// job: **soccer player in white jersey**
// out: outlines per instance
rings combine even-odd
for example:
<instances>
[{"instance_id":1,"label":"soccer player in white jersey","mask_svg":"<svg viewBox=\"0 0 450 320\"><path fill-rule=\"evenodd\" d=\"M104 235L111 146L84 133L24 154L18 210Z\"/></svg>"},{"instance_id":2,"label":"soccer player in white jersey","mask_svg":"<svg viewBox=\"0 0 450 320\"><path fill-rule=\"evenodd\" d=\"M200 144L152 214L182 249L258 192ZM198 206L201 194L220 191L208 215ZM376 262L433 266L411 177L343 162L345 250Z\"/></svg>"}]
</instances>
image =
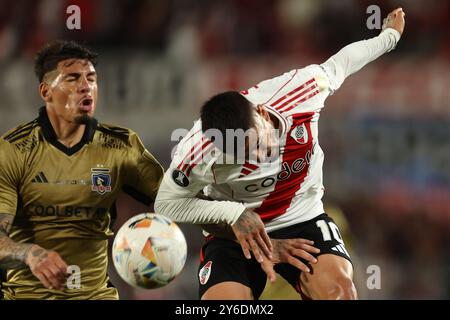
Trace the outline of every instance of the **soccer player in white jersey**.
<instances>
[{"instance_id":1,"label":"soccer player in white jersey","mask_svg":"<svg viewBox=\"0 0 450 320\"><path fill-rule=\"evenodd\" d=\"M324 156L318 141L318 119L326 98L337 90L346 78L380 56L394 49L404 30L404 11L400 8L391 12L386 18L380 35L371 39L350 44L322 64L293 70L273 79L264 81L246 91L221 93L213 97L203 105L200 119L178 146L172 162L161 184L155 205L156 211L180 222L199 224L209 233L201 252L199 272L199 294L202 299L258 299L266 282L266 273L273 282L274 270L282 276L304 297L315 299L357 299L357 294L353 282L353 267L336 224L324 211L322 201L324 190L322 183L322 167ZM257 148L252 148L252 136L248 135L243 144L230 150L227 130L254 131ZM244 153L246 161L237 161L240 150ZM221 132L222 138L209 134L211 130ZM224 155L232 156L233 162L223 162ZM231 231L232 239L220 230ZM267 150L276 150L275 155Z\"/></svg>"}]
</instances>

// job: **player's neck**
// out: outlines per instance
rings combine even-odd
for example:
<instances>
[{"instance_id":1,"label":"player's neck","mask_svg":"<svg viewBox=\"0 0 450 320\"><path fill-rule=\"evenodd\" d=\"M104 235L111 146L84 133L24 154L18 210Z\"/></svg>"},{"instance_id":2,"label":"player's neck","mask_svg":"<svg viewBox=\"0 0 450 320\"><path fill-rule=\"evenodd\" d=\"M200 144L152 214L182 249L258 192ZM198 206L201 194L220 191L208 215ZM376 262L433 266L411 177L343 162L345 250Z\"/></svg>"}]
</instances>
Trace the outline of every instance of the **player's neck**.
<instances>
[{"instance_id":1,"label":"player's neck","mask_svg":"<svg viewBox=\"0 0 450 320\"><path fill-rule=\"evenodd\" d=\"M85 130L85 125L72 125L74 124L60 128L60 131L55 130L55 134L56 133L58 137L58 141L65 146L69 148L73 147L81 141Z\"/></svg>"},{"instance_id":2,"label":"player's neck","mask_svg":"<svg viewBox=\"0 0 450 320\"><path fill-rule=\"evenodd\" d=\"M77 124L68 122L54 114L50 112L48 115L50 122L59 142L68 148L70 148L74 146L80 142L84 134L85 129L86 125Z\"/></svg>"}]
</instances>

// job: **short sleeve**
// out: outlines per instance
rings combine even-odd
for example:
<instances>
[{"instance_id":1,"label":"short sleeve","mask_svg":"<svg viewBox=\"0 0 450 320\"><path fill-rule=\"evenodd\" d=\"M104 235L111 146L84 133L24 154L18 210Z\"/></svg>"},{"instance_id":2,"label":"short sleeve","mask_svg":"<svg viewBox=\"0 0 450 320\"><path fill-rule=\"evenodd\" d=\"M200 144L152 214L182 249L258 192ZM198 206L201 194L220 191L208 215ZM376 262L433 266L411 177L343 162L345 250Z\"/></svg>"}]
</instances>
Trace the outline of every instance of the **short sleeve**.
<instances>
[{"instance_id":1,"label":"short sleeve","mask_svg":"<svg viewBox=\"0 0 450 320\"><path fill-rule=\"evenodd\" d=\"M146 149L142 142L136 134L133 133L130 135L131 149L128 153L128 160L122 173L124 182L122 187L123 191L144 204L148 205L155 200L164 172L163 168L153 155Z\"/></svg>"},{"instance_id":2,"label":"short sleeve","mask_svg":"<svg viewBox=\"0 0 450 320\"><path fill-rule=\"evenodd\" d=\"M21 158L15 149L14 146L2 139L0 141L0 213L10 214L15 215L17 208L19 187L22 175L22 171L20 165L22 163Z\"/></svg>"}]
</instances>

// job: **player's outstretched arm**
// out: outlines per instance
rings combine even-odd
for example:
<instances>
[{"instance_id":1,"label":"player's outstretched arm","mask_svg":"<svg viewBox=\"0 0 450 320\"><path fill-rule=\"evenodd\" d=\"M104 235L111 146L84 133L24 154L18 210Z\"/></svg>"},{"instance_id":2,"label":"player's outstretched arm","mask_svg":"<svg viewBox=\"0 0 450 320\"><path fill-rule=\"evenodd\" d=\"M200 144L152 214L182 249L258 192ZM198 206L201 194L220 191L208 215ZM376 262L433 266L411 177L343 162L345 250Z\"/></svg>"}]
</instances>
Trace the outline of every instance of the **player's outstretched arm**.
<instances>
[{"instance_id":1,"label":"player's outstretched arm","mask_svg":"<svg viewBox=\"0 0 450 320\"><path fill-rule=\"evenodd\" d=\"M359 41L346 46L320 66L325 70L330 81L331 91L337 90L346 78L359 70L372 61L384 54L393 50L396 46L404 30L405 24L405 14L401 7L390 13L384 20L382 31L379 36L373 38L368 40Z\"/></svg>"},{"instance_id":2,"label":"player's outstretched arm","mask_svg":"<svg viewBox=\"0 0 450 320\"><path fill-rule=\"evenodd\" d=\"M13 216L9 214L0 214L0 268L5 269L13 269L29 267L32 272L41 282L46 287L52 289L57 289L62 290L66 282L67 276L67 265L57 253L53 251L48 251L35 244L25 243L18 243L14 241L8 236L13 220Z\"/></svg>"},{"instance_id":3,"label":"player's outstretched arm","mask_svg":"<svg viewBox=\"0 0 450 320\"><path fill-rule=\"evenodd\" d=\"M402 35L405 27L405 13L402 8L397 8L388 14L388 16L384 19L383 24L382 30L384 31L386 28L390 28L394 29L400 33L400 35Z\"/></svg>"}]
</instances>

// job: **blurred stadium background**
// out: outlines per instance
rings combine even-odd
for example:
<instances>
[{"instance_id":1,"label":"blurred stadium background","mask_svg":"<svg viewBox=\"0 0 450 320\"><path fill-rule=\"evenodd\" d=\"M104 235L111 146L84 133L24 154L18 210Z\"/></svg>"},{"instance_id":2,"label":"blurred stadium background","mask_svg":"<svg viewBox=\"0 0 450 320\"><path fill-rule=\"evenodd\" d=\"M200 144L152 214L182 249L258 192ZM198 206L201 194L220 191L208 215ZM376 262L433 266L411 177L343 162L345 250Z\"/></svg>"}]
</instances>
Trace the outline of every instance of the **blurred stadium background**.
<instances>
[{"instance_id":1,"label":"blurred stadium background","mask_svg":"<svg viewBox=\"0 0 450 320\"><path fill-rule=\"evenodd\" d=\"M32 66L33 53L45 42L59 38L79 40L102 53L98 68L100 93L97 118L104 122L127 126L138 132L151 152L167 167L178 137L170 137L175 128L190 128L202 102L215 93L228 89L244 89L286 71L313 63L321 63L347 43L374 36L380 31L366 28L367 6L377 4L384 14L401 5L407 14L406 31L396 50L347 80L339 91L329 99L321 117L320 138L325 154L324 174L325 200L330 212L343 221L356 268L356 282L361 299L450 299L450 293L450 113L450 0L383 1L369 0L120 0L0 0L0 131L4 132L17 124L34 118L41 103ZM125 299L197 299L197 256L202 242L200 229L192 226L182 226L188 240L189 258L182 275L165 288L151 291L133 290L113 275L112 279ZM66 7L76 3L81 9L81 30L67 30ZM381 268L381 289L368 290L366 269L373 264ZM280 282L275 288L266 292L264 298L297 298Z\"/></svg>"}]
</instances>

